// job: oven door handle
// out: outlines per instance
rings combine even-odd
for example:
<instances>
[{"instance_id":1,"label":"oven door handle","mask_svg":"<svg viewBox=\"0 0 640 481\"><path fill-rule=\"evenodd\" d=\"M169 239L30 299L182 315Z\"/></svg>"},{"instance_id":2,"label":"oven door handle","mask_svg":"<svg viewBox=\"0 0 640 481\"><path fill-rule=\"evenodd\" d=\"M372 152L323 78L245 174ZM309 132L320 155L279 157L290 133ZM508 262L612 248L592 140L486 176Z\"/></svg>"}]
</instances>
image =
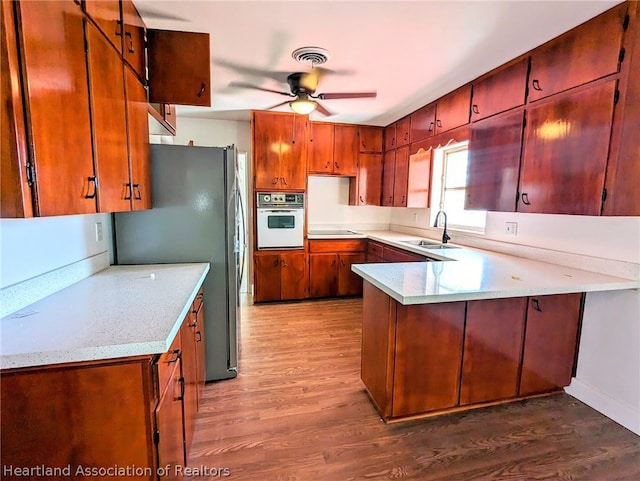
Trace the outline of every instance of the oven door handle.
<instances>
[{"instance_id":1,"label":"oven door handle","mask_svg":"<svg viewBox=\"0 0 640 481\"><path fill-rule=\"evenodd\" d=\"M267 210L264 212L275 213L284 213L295 212L295 210L279 209L277 210Z\"/></svg>"}]
</instances>

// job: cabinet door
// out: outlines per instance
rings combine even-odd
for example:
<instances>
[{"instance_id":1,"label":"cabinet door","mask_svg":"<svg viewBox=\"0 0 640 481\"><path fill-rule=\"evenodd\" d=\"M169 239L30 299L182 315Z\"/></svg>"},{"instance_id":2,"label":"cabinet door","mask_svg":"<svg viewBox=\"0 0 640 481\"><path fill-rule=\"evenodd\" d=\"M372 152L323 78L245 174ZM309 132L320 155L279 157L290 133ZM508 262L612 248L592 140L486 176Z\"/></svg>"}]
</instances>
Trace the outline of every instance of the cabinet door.
<instances>
[{"instance_id":1,"label":"cabinet door","mask_svg":"<svg viewBox=\"0 0 640 481\"><path fill-rule=\"evenodd\" d=\"M146 95L146 90L135 75L128 67L124 67L127 92L128 137L129 159L131 170L131 194L133 205L133 210L152 209L152 186L149 147L149 130Z\"/></svg>"},{"instance_id":2,"label":"cabinet door","mask_svg":"<svg viewBox=\"0 0 640 481\"><path fill-rule=\"evenodd\" d=\"M141 79L146 79L145 36L145 25L134 4L131 0L122 0L122 17L124 34L123 41L123 57ZM188 55L192 55L191 50Z\"/></svg>"},{"instance_id":3,"label":"cabinet door","mask_svg":"<svg viewBox=\"0 0 640 481\"><path fill-rule=\"evenodd\" d=\"M189 311L179 331L182 353L181 361L182 365L182 376L184 388L183 396L184 424L184 436L185 454L187 459L190 452L195 427L195 423L197 412L198 396L197 375L197 360L195 327L195 314L191 311Z\"/></svg>"},{"instance_id":4,"label":"cabinet door","mask_svg":"<svg viewBox=\"0 0 640 481\"><path fill-rule=\"evenodd\" d=\"M264 112L254 112L253 117L253 145L255 190L272 190L277 189L280 183L280 150L285 128L284 116L275 115Z\"/></svg>"},{"instance_id":5,"label":"cabinet door","mask_svg":"<svg viewBox=\"0 0 640 481\"><path fill-rule=\"evenodd\" d=\"M359 126L359 152L369 152L378 153L382 152L383 146L383 130L381 127L365 126Z\"/></svg>"},{"instance_id":6,"label":"cabinet door","mask_svg":"<svg viewBox=\"0 0 640 481\"><path fill-rule=\"evenodd\" d=\"M15 2L2 2L0 6L1 10L0 30L0 100L2 107L0 111L0 217L4 218L13 217L33 217L32 198L30 183L26 176L27 169L28 155L22 96L22 86L20 81L17 39L13 18Z\"/></svg>"},{"instance_id":7,"label":"cabinet door","mask_svg":"<svg viewBox=\"0 0 640 481\"><path fill-rule=\"evenodd\" d=\"M525 134L518 212L540 213L600 215L605 171L609 147L616 81L610 81L578 92L563 96L528 110Z\"/></svg>"},{"instance_id":8,"label":"cabinet door","mask_svg":"<svg viewBox=\"0 0 640 481\"><path fill-rule=\"evenodd\" d=\"M332 174L334 147L334 125L329 123L319 123L311 122L309 125L309 140L307 160L308 174Z\"/></svg>"},{"instance_id":9,"label":"cabinet door","mask_svg":"<svg viewBox=\"0 0 640 481\"><path fill-rule=\"evenodd\" d=\"M281 273L281 300L302 299L307 297L309 281L306 258L305 252L289 253L280 255Z\"/></svg>"},{"instance_id":10,"label":"cabinet door","mask_svg":"<svg viewBox=\"0 0 640 481\"><path fill-rule=\"evenodd\" d=\"M91 116L94 141L94 163L98 185L98 204L100 212L118 212L131 210L131 194L129 176L129 165L127 147L127 129L124 94L125 94L123 65L119 54L93 24L86 22L86 30L88 50L87 57L90 85Z\"/></svg>"},{"instance_id":11,"label":"cabinet door","mask_svg":"<svg viewBox=\"0 0 640 481\"><path fill-rule=\"evenodd\" d=\"M527 308L527 298L494 299L467 302L467 308L462 377L460 399L461 405L505 399L515 397L518 393L519 369L524 336L525 315Z\"/></svg>"},{"instance_id":12,"label":"cabinet door","mask_svg":"<svg viewBox=\"0 0 640 481\"><path fill-rule=\"evenodd\" d=\"M383 169L382 158L382 154L378 153L361 153L359 156L359 164L357 180L358 190L358 197L356 205L381 205L382 176Z\"/></svg>"},{"instance_id":13,"label":"cabinet door","mask_svg":"<svg viewBox=\"0 0 640 481\"><path fill-rule=\"evenodd\" d=\"M336 295L338 291L338 255L334 253L315 253L309 254L309 263L310 267L309 276L309 297L315 298L318 297L332 297Z\"/></svg>"},{"instance_id":14,"label":"cabinet door","mask_svg":"<svg viewBox=\"0 0 640 481\"><path fill-rule=\"evenodd\" d=\"M411 116L406 116L396 122L396 142L398 147L408 145L410 141L411 127Z\"/></svg>"},{"instance_id":15,"label":"cabinet door","mask_svg":"<svg viewBox=\"0 0 640 481\"><path fill-rule=\"evenodd\" d=\"M41 216L93 213L97 211L90 122L88 80L84 47L83 14L79 6L73 2L61 1L45 2L22 2L16 5L21 23L24 82L28 98L29 126L32 148L31 155L35 165L37 179L36 198L37 213Z\"/></svg>"},{"instance_id":16,"label":"cabinet door","mask_svg":"<svg viewBox=\"0 0 640 481\"><path fill-rule=\"evenodd\" d=\"M387 126L384 130L384 148L385 152L397 148L396 135L396 122Z\"/></svg>"},{"instance_id":17,"label":"cabinet door","mask_svg":"<svg viewBox=\"0 0 640 481\"><path fill-rule=\"evenodd\" d=\"M305 190L306 186L306 154L308 119L304 116L291 114L286 116L281 120L282 124L282 137L280 153L280 181L278 184L280 190Z\"/></svg>"},{"instance_id":18,"label":"cabinet door","mask_svg":"<svg viewBox=\"0 0 640 481\"><path fill-rule=\"evenodd\" d=\"M395 168L395 173L393 193L393 206L407 207L407 196L409 167L409 147L407 146L396 149Z\"/></svg>"},{"instance_id":19,"label":"cabinet door","mask_svg":"<svg viewBox=\"0 0 640 481\"><path fill-rule=\"evenodd\" d=\"M465 315L465 302L451 302L451 303L397 306L396 333L396 348L392 413L394 417L421 413L455 406L458 402Z\"/></svg>"},{"instance_id":20,"label":"cabinet door","mask_svg":"<svg viewBox=\"0 0 640 481\"><path fill-rule=\"evenodd\" d=\"M430 204L430 199L429 192L431 177L432 149L425 150L421 148L415 153L409 157L409 166L407 184L407 207L418 208L428 208Z\"/></svg>"},{"instance_id":21,"label":"cabinet door","mask_svg":"<svg viewBox=\"0 0 640 481\"><path fill-rule=\"evenodd\" d=\"M361 277L353 272L352 273L351 266L353 264L363 264L365 261L365 253L340 253L338 256L338 279L337 296L348 296L361 295L363 290L363 281Z\"/></svg>"},{"instance_id":22,"label":"cabinet door","mask_svg":"<svg viewBox=\"0 0 640 481\"><path fill-rule=\"evenodd\" d=\"M359 152L359 148L358 127L354 125L335 125L335 139L333 160L334 164L333 174L348 176L357 176L357 167Z\"/></svg>"},{"instance_id":23,"label":"cabinet door","mask_svg":"<svg viewBox=\"0 0 640 481\"><path fill-rule=\"evenodd\" d=\"M529 298L527 316L521 379L519 394L526 395L556 390L569 385L572 376L577 350L577 335L581 318L582 293L541 296Z\"/></svg>"},{"instance_id":24,"label":"cabinet door","mask_svg":"<svg viewBox=\"0 0 640 481\"><path fill-rule=\"evenodd\" d=\"M395 172L395 168L396 150L385 151L383 165L382 194L381 206L394 206L394 194Z\"/></svg>"},{"instance_id":25,"label":"cabinet door","mask_svg":"<svg viewBox=\"0 0 640 481\"><path fill-rule=\"evenodd\" d=\"M628 7L628 1L604 13L534 50L531 56L531 71L529 77L529 102L542 98L617 72L619 68L620 49L622 45L623 27Z\"/></svg>"},{"instance_id":26,"label":"cabinet door","mask_svg":"<svg viewBox=\"0 0 640 481\"><path fill-rule=\"evenodd\" d=\"M280 300L281 296L280 285L281 281L280 270L280 256L277 254L262 254L254 256L254 300L258 302Z\"/></svg>"},{"instance_id":27,"label":"cabinet door","mask_svg":"<svg viewBox=\"0 0 640 481\"><path fill-rule=\"evenodd\" d=\"M202 33L147 29L147 40L149 101L153 102L182 105L211 106L210 49L209 33ZM125 50L128 41L125 37Z\"/></svg>"},{"instance_id":28,"label":"cabinet door","mask_svg":"<svg viewBox=\"0 0 640 481\"><path fill-rule=\"evenodd\" d=\"M435 132L435 120L436 106L435 102L430 104L426 105L411 114L411 127L410 140L413 142L433 136Z\"/></svg>"},{"instance_id":29,"label":"cabinet door","mask_svg":"<svg viewBox=\"0 0 640 481\"><path fill-rule=\"evenodd\" d=\"M469 123L470 114L471 86L467 85L439 99L437 103L436 114L436 134L444 132L463 125Z\"/></svg>"},{"instance_id":30,"label":"cabinet door","mask_svg":"<svg viewBox=\"0 0 640 481\"><path fill-rule=\"evenodd\" d=\"M525 100L529 59L527 58L517 63L498 72L473 84L473 95L471 109L471 121L477 121L490 116L524 104Z\"/></svg>"},{"instance_id":31,"label":"cabinet door","mask_svg":"<svg viewBox=\"0 0 640 481\"><path fill-rule=\"evenodd\" d=\"M118 52L122 52L122 33L123 29L122 25L120 9L120 2L115 1L95 0L85 0L84 7L86 12L96 23L101 30Z\"/></svg>"},{"instance_id":32,"label":"cabinet door","mask_svg":"<svg viewBox=\"0 0 640 481\"><path fill-rule=\"evenodd\" d=\"M185 465L182 409L182 394L183 384L180 375L181 367L178 359L176 366L156 408L155 414L156 420L156 429L158 433L158 442L157 446L158 458L158 465L163 467L170 466L169 475L159 478L163 480L177 480L182 478L176 475L176 467Z\"/></svg>"},{"instance_id":33,"label":"cabinet door","mask_svg":"<svg viewBox=\"0 0 640 481\"><path fill-rule=\"evenodd\" d=\"M468 148L469 156L465 203L465 209L510 212L514 212L516 208L516 201L522 142L524 111L521 110L475 123L471 127L471 137Z\"/></svg>"}]
</instances>

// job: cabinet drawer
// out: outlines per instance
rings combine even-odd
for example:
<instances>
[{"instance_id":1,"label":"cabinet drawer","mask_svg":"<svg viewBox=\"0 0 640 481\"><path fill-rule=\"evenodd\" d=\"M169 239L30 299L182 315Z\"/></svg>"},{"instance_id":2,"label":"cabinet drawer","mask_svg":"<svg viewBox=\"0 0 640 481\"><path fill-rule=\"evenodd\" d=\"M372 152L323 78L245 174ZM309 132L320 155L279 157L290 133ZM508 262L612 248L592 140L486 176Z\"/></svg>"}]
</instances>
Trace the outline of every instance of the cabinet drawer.
<instances>
[{"instance_id":1,"label":"cabinet drawer","mask_svg":"<svg viewBox=\"0 0 640 481\"><path fill-rule=\"evenodd\" d=\"M420 262L425 261L428 259L421 255L387 246L385 246L384 251L384 255L383 257L385 262Z\"/></svg>"},{"instance_id":2,"label":"cabinet drawer","mask_svg":"<svg viewBox=\"0 0 640 481\"><path fill-rule=\"evenodd\" d=\"M365 239L336 239L334 240L311 240L309 243L309 252L315 253L322 252L336 253L339 252L361 252L365 251Z\"/></svg>"},{"instance_id":3,"label":"cabinet drawer","mask_svg":"<svg viewBox=\"0 0 640 481\"><path fill-rule=\"evenodd\" d=\"M181 350L180 335L177 334L168 351L162 354L158 360L158 381L159 393L163 393L175 370L179 363L181 356Z\"/></svg>"},{"instance_id":4,"label":"cabinet drawer","mask_svg":"<svg viewBox=\"0 0 640 481\"><path fill-rule=\"evenodd\" d=\"M384 251L383 245L376 242L369 241L367 245L367 254L371 256L383 257L383 249Z\"/></svg>"}]
</instances>

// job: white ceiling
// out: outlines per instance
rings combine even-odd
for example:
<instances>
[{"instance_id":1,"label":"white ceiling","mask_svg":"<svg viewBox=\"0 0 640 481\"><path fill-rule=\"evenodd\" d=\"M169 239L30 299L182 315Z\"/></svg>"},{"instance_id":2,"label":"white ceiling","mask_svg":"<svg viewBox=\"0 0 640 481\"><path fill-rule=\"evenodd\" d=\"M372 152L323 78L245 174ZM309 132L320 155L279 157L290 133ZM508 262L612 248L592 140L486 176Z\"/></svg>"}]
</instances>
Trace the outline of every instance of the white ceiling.
<instances>
[{"instance_id":1,"label":"white ceiling","mask_svg":"<svg viewBox=\"0 0 640 481\"><path fill-rule=\"evenodd\" d=\"M309 70L291 58L292 51L299 47L314 46L328 49L333 57L323 66L341 73L322 77L317 93L377 90L377 99L325 100L322 104L336 114L327 118L314 111L311 119L384 126L427 103L617 4L620 0L576 1L345 1L341 0L323 1L292 0L288 1L177 1L133 0L148 27L187 31L210 32L211 38L212 108L178 107L178 116L220 119L249 120L249 110L267 108L286 99L281 95L228 86L233 81L248 82L265 88L288 91L285 73ZM283 82L253 73L252 69L280 72ZM287 105L277 110L288 111Z\"/></svg>"}]
</instances>

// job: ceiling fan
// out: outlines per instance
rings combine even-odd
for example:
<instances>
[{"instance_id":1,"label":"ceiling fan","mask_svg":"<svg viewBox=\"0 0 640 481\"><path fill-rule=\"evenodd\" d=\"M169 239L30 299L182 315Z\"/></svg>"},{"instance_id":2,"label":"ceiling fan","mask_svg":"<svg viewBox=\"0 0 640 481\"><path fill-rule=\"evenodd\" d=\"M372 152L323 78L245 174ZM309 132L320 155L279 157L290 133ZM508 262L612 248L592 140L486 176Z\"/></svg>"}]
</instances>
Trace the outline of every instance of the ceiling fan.
<instances>
[{"instance_id":1,"label":"ceiling fan","mask_svg":"<svg viewBox=\"0 0 640 481\"><path fill-rule=\"evenodd\" d=\"M316 110L326 116L334 115L317 100L349 99L360 98L374 98L378 95L375 91L363 92L316 93L318 83L324 69L315 67L308 72L294 72L287 76L287 82L291 92L280 91L261 87L252 84L241 82L230 82L230 86L254 89L283 95L295 99L282 102L268 108L270 110L288 104L295 113L306 115Z\"/></svg>"}]
</instances>

